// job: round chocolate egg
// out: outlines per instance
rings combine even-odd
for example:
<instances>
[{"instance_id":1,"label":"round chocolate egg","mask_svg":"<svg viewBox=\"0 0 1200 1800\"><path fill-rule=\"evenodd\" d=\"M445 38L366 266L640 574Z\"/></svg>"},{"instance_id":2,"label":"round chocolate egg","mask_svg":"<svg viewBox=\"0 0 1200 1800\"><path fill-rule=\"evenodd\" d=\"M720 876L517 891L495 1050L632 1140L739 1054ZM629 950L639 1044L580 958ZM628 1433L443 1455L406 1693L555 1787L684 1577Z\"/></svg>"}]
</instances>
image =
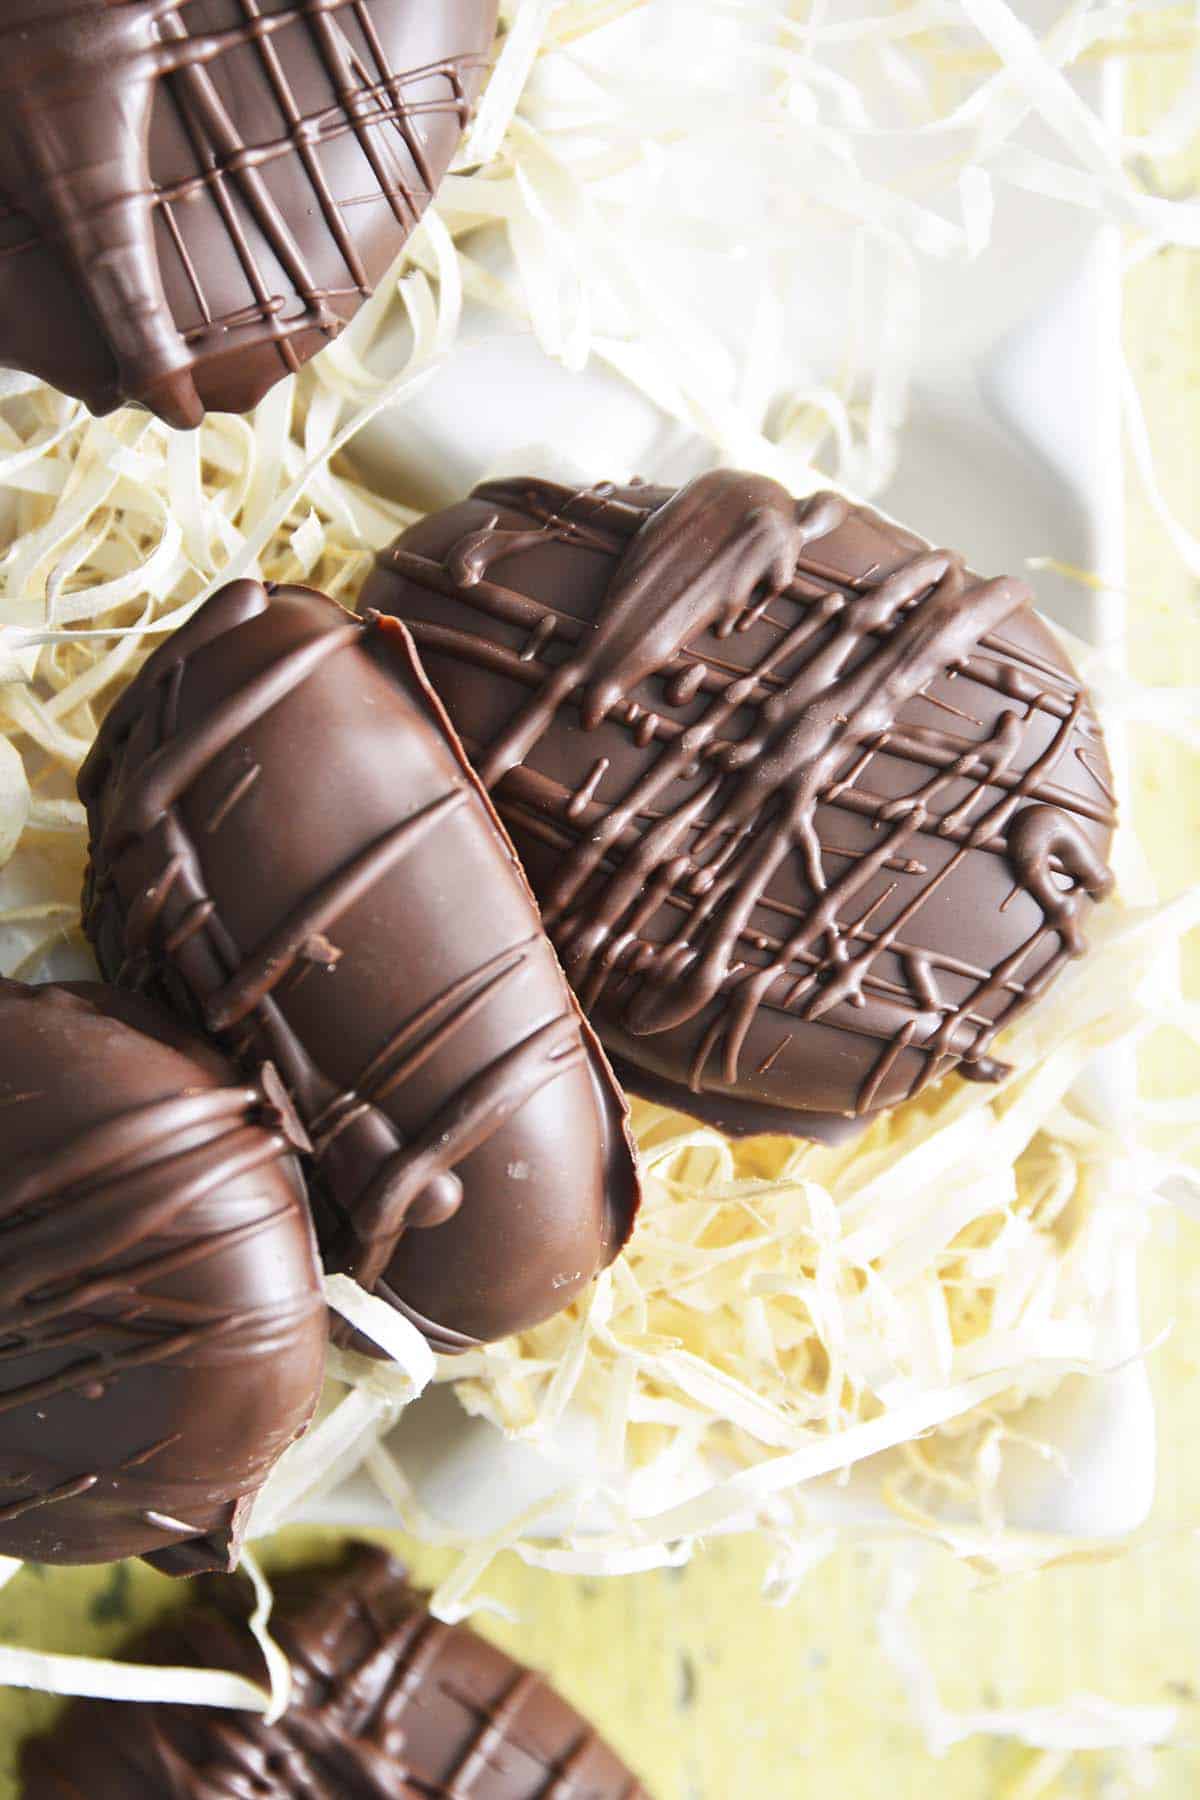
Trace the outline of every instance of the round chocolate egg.
<instances>
[{"instance_id":1,"label":"round chocolate egg","mask_svg":"<svg viewBox=\"0 0 1200 1800\"><path fill-rule=\"evenodd\" d=\"M41 1562L88 1563L139 1555L173 1575L234 1566L252 1501L280 1454L308 1427L321 1388L327 1327L316 1248L294 1150L304 1137L271 1070L249 1080L145 1001L93 985L32 987L0 982L0 1554Z\"/></svg>"},{"instance_id":2,"label":"round chocolate egg","mask_svg":"<svg viewBox=\"0 0 1200 1800\"><path fill-rule=\"evenodd\" d=\"M26 1744L21 1756L22 1800L150 1800L416 1800L646 1800L646 1790L583 1717L542 1678L463 1625L448 1626L433 1618L401 1568L382 1548L355 1544L340 1565L297 1569L276 1577L271 1629L293 1668L292 1704L274 1725L252 1713L161 1703L75 1702L49 1734ZM190 1608L156 1627L130 1648L137 1662L226 1670L261 1682L266 1676L256 1644L246 1627L246 1597L237 1582L208 1583Z\"/></svg>"},{"instance_id":3,"label":"round chocolate egg","mask_svg":"<svg viewBox=\"0 0 1200 1800\"><path fill-rule=\"evenodd\" d=\"M494 482L409 529L379 561L361 603L407 623L428 674L511 833L569 977L628 1088L734 1132L779 1131L835 1142L949 1070L991 1081L1004 1073L992 1040L1083 948L1087 914L1112 884L1105 862L1115 818L1111 777L1099 728L1078 677L1020 581L980 579L956 556L829 492L797 501L771 479L719 469L678 490L604 484L580 493L537 478Z\"/></svg>"},{"instance_id":4,"label":"round chocolate egg","mask_svg":"<svg viewBox=\"0 0 1200 1800\"><path fill-rule=\"evenodd\" d=\"M315 591L237 582L218 593L154 655L108 716L80 779L93 839L85 921L103 970L120 985L148 990L199 1022L245 1060L269 1059L279 1071L312 1139L312 1198L326 1266L347 1272L401 1309L445 1351L504 1335L559 1311L617 1254L631 1227L638 1192L622 1097L562 975L512 850L423 676L406 632L393 621L362 621Z\"/></svg>"},{"instance_id":5,"label":"round chocolate egg","mask_svg":"<svg viewBox=\"0 0 1200 1800\"><path fill-rule=\"evenodd\" d=\"M496 21L496 0L9 0L0 25L0 362L37 374L100 412L137 400L177 427L195 427L208 409L245 411L340 332L398 253L448 167L481 86Z\"/></svg>"}]
</instances>

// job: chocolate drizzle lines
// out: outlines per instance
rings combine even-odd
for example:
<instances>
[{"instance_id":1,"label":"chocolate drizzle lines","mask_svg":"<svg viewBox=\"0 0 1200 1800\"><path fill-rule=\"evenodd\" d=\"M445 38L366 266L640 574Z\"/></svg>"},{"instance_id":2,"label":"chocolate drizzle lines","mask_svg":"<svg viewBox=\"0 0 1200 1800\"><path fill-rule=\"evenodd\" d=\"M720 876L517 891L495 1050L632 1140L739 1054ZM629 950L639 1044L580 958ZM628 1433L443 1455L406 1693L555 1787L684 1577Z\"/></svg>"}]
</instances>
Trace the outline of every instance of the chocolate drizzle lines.
<instances>
[{"instance_id":1,"label":"chocolate drizzle lines","mask_svg":"<svg viewBox=\"0 0 1200 1800\"><path fill-rule=\"evenodd\" d=\"M39 1508L79 1497L91 1491L101 1478L93 1473L68 1480L53 1488L0 1506L0 1523L10 1523Z\"/></svg>"},{"instance_id":2,"label":"chocolate drizzle lines","mask_svg":"<svg viewBox=\"0 0 1200 1800\"><path fill-rule=\"evenodd\" d=\"M55 1373L0 1392L0 1414L102 1382L124 1369L172 1360L187 1351L237 1358L275 1355L295 1323L278 1302L233 1313L164 1294L159 1284L192 1263L224 1254L235 1241L271 1232L277 1215L268 1211L166 1248L173 1228L211 1194L287 1153L287 1140L262 1128L264 1097L256 1088L203 1091L129 1112L46 1158L10 1169L0 1208L3 1272L0 1276L0 1341L6 1353L30 1357L92 1337L95 1319L128 1344L66 1364ZM183 1132L193 1139L198 1131L203 1138L183 1152L174 1148ZM139 1260L139 1248L157 1241L158 1247ZM316 1303L305 1297L303 1312Z\"/></svg>"},{"instance_id":3,"label":"chocolate drizzle lines","mask_svg":"<svg viewBox=\"0 0 1200 1800\"><path fill-rule=\"evenodd\" d=\"M403 230L411 229L431 195L435 180L416 125L420 116L448 112L464 127L471 111L466 78L480 68L479 59L460 55L404 74L390 67L366 0L298 0L284 11L265 13L257 0L239 0L240 23L223 30L192 29L199 0L49 0L42 18L27 9L0 33L7 71L0 131L0 179L6 191L3 211L27 216L32 233L3 251L9 257L45 242L67 261L116 364L115 393L142 401L175 426L196 426L205 413L194 370L204 355L220 351L235 330L241 345L272 345L283 373L296 369L312 352L312 334L333 338L344 322L329 302L365 296L371 289L343 210L322 160L323 146L352 133L379 187L372 198L387 204ZM219 316L206 298L202 270L188 250L175 208L201 192L209 194L248 282L253 302ZM350 280L346 286L322 287L263 178L263 169L285 157L298 160ZM248 144L224 104L210 69L231 53L253 47L286 129L278 140ZM156 190L146 161L150 122L160 85L168 90L191 138L199 174ZM275 42L280 33L306 33L321 59L336 103L305 114ZM180 332L167 304L155 241L155 216L162 216L202 315L201 326ZM255 252L248 223L286 274L293 292L277 295ZM375 67L368 67L345 34L354 23Z\"/></svg>"},{"instance_id":4,"label":"chocolate drizzle lines","mask_svg":"<svg viewBox=\"0 0 1200 1800\"><path fill-rule=\"evenodd\" d=\"M207 821L206 830L211 834L217 832L243 798L245 798L261 775L261 768L256 764L252 764L234 784Z\"/></svg>"},{"instance_id":5,"label":"chocolate drizzle lines","mask_svg":"<svg viewBox=\"0 0 1200 1800\"><path fill-rule=\"evenodd\" d=\"M624 1030L652 1038L720 1006L692 1061L691 1088L700 1093L708 1059L720 1050L722 1081L735 1084L748 1031L763 1005L882 1041L853 1109L868 1111L905 1052L922 1051L913 1093L957 1060L994 1079L1001 1070L987 1055L993 1036L1081 950L1084 906L1108 893L1112 880L1080 823L1112 826L1111 791L1074 743L1093 726L1068 675L1002 635L1003 623L1030 600L1021 582L977 579L953 553L917 547L895 567L848 581L820 549L854 514L832 493L797 501L767 479L719 470L641 506L603 486L579 494L543 481L493 482L474 498L534 524L473 530L436 563L397 546L379 564L529 633L520 655L456 627L410 620L417 645L504 675L528 696L498 736L472 753L508 813L563 852L540 897L546 922L586 1008L619 981ZM1041 920L995 971L956 965L906 941L905 928L969 855L1003 856ZM589 732L608 719L656 750L625 791L596 804L603 758L573 794L533 771L527 761L564 708ZM500 584L508 557L551 542L583 542L613 558L615 571L593 628ZM1010 700L982 742L900 720L900 711L939 678L959 672ZM771 890L777 870L796 857L813 901L776 939L760 928L761 909L783 911ZM877 843L848 853L822 843L816 811L832 807L871 821ZM870 764L885 750L929 770L921 785L898 800L870 790ZM752 668L722 667L711 642L758 625L773 634ZM689 723L653 714L633 697L650 677L663 680L669 705L702 704ZM920 879L895 911L896 883L862 907L856 900L885 869ZM1094 800L1054 779L1071 750L1094 777ZM1039 712L1058 722L1045 749L1030 763L1025 748L1030 720ZM663 905L678 908L679 927L662 942L647 943L642 930ZM971 979L966 997L953 998L937 985L939 966ZM904 982L882 979L877 965L885 951L897 956ZM807 600L789 620L770 610L779 597ZM933 862L920 841L943 840L952 853ZM895 909L885 927L868 929L884 905ZM975 724L970 713L934 699L943 710ZM564 651L552 664L543 657L551 641Z\"/></svg>"},{"instance_id":6,"label":"chocolate drizzle lines","mask_svg":"<svg viewBox=\"0 0 1200 1800\"><path fill-rule=\"evenodd\" d=\"M223 1442L217 1470L202 1441L194 1454L165 1459L184 1434L142 1435L137 1414L122 1415L121 1377L152 1366L168 1369L185 1410L203 1372L258 1364L275 1372L283 1407L293 1359L317 1361L325 1327L315 1268L308 1283L229 1297L223 1271L250 1266L238 1256L252 1244L266 1267L294 1233L306 1243L297 1190L288 1169L291 1133L269 1095L269 1082L220 1089L197 1064L198 1087L184 1087L176 1096L129 1104L79 1134L9 1159L0 1194L0 1441L11 1446L37 1441L36 1470L0 1473L0 1489L20 1490L0 1504L3 1527L96 1493L96 1517L83 1539L97 1561L153 1545L135 1525L200 1541L152 1551L161 1566L228 1567L240 1529L241 1499L221 1500L240 1466L250 1491L263 1480L273 1452L266 1431L237 1463L237 1430ZM5 1030L71 1034L71 1016L56 1025L55 1006L76 1006L86 1021L92 1009L60 989L26 990L4 982ZM53 1558L65 1527L52 1521L5 1538L6 1547L32 1543ZM106 1401L114 1402L92 1428L81 1428L73 1403ZM77 1548L85 1528L79 1508L72 1508L63 1541ZM141 1503L146 1492L172 1509L165 1523ZM174 1515L180 1508L200 1511L204 1526L181 1525ZM44 1095L23 1096L35 1121ZM27 1452L12 1447L0 1459L10 1465ZM177 1058L170 1066L176 1079L191 1066ZM94 1070L75 1069L74 1080L95 1079ZM285 1434L304 1422L280 1418Z\"/></svg>"},{"instance_id":7,"label":"chocolate drizzle lines","mask_svg":"<svg viewBox=\"0 0 1200 1800\"><path fill-rule=\"evenodd\" d=\"M117 767L119 800L94 851L89 927L92 932L115 893L114 871L128 847L150 843L162 871L124 913L122 985L136 987L155 980L164 960L174 968L202 1008L205 1025L243 1055L253 1046L278 1068L311 1137L311 1150L344 1241L325 1245L328 1259L384 1294L444 1352L462 1349L471 1341L419 1316L382 1283L404 1231L434 1226L454 1216L464 1196L455 1168L550 1083L584 1063L586 1050L572 1006L473 1073L407 1141L382 1106L387 1097L472 1020L540 947L534 938L483 964L401 1022L349 1088L336 1087L288 1021L281 1000L316 965L332 969L342 956L325 935L403 859L419 852L476 795L465 773L448 793L406 818L300 899L278 925L245 951L236 944L206 891L201 848L189 838L178 804L199 775L260 718L344 651L360 652L365 639L391 625L347 618L280 656L185 731L179 728L178 705L184 662L165 665L152 695L139 692L128 718L118 702L81 777L80 793L90 803ZM210 604L214 635L267 606L266 592L242 582ZM124 741L143 710L158 721L158 741L137 769L124 762ZM218 830L257 772L253 767L237 782L206 828Z\"/></svg>"},{"instance_id":8,"label":"chocolate drizzle lines","mask_svg":"<svg viewBox=\"0 0 1200 1800\"><path fill-rule=\"evenodd\" d=\"M204 1709L83 1703L68 1716L69 1729L29 1747L25 1775L69 1778L84 1759L99 1774L104 1800L111 1790L103 1778L123 1770L136 1733L136 1766L145 1800L237 1800L252 1793L309 1800L485 1800L501 1791L512 1800L648 1800L647 1793L590 1726L537 1676L460 1626L450 1627L431 1617L397 1565L381 1550L356 1545L349 1570L315 1584L307 1574L281 1577L273 1626L293 1667L294 1703L272 1727L253 1714ZM248 1669L244 1624L211 1611L192 1611L133 1648L141 1658Z\"/></svg>"}]
</instances>

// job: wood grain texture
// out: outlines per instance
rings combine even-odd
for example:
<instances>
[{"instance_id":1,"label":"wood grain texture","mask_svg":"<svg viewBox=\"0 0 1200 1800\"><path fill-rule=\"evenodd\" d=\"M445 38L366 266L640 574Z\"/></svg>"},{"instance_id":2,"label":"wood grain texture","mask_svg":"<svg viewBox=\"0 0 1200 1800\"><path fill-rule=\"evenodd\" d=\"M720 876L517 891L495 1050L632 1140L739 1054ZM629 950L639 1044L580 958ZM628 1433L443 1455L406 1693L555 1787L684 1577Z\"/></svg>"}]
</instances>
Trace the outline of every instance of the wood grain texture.
<instances>
[{"instance_id":1,"label":"wood grain texture","mask_svg":"<svg viewBox=\"0 0 1200 1800\"><path fill-rule=\"evenodd\" d=\"M887 1573L883 1561L848 1549L817 1570L788 1610L771 1610L757 1598L764 1553L751 1546L715 1545L689 1571L603 1583L562 1580L504 1559L487 1582L487 1592L521 1613L517 1625L481 1616L480 1628L549 1672L572 1701L586 1709L662 1800L1117 1800L1137 1792L1117 1758L1079 1757L1063 1768L1007 1745L974 1738L934 1763L912 1723L896 1680L874 1645L874 1612ZM1146 1255L1144 1293L1148 1336L1173 1317L1174 1334L1151 1358L1161 1429L1161 1483L1154 1515L1123 1562L1063 1567L1020 1582L982 1589L946 1558L934 1563L916 1615L948 1705L1041 1704L1085 1688L1122 1701L1177 1704L1179 1741L1153 1757L1159 1800L1191 1800L1200 1790L1200 1539L1191 1534L1200 1518L1200 1226L1164 1220ZM1127 283L1127 344L1146 401L1168 495L1195 529L1200 479L1200 256L1168 251L1137 269ZM171 1595L170 1585L150 1571L122 1568L25 1573L0 1596L0 1639L63 1649L109 1649ZM1200 616L1194 589L1140 495L1131 469L1129 519L1134 658L1143 679L1200 681ZM1137 739L1137 807L1166 890L1200 875L1200 764L1146 731ZM16 1800L11 1772L18 1735L47 1722L53 1701L0 1690L0 1800ZM1132 63L1133 128L1169 101L1186 63L1168 52ZM1153 1092L1166 1095L1200 1087L1200 1067L1172 1041L1151 1046L1146 1067ZM1169 188L1200 181L1200 148L1159 172ZM278 1548L294 1558L329 1540L317 1533L291 1533ZM433 1577L445 1562L428 1552L412 1554L418 1576ZM1179 829L1182 794L1192 794L1191 830Z\"/></svg>"}]
</instances>

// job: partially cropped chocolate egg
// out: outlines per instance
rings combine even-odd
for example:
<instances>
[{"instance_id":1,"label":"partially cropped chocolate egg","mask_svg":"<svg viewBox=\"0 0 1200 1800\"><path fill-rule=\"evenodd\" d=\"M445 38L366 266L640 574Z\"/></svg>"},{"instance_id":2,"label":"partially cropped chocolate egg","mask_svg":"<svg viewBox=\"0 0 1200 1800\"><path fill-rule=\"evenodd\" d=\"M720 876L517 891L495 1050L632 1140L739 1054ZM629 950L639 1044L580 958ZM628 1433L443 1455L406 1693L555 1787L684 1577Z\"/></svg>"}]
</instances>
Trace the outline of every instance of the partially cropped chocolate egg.
<instances>
[{"instance_id":1,"label":"partially cropped chocolate egg","mask_svg":"<svg viewBox=\"0 0 1200 1800\"><path fill-rule=\"evenodd\" d=\"M171 1574L233 1567L254 1496L278 1458L312 1418L322 1379L327 1328L316 1250L294 1149L304 1139L272 1074L249 1080L146 1002L95 986L31 988L0 980L0 1554L45 1562L90 1563L140 1555Z\"/></svg>"},{"instance_id":2,"label":"partially cropped chocolate egg","mask_svg":"<svg viewBox=\"0 0 1200 1800\"><path fill-rule=\"evenodd\" d=\"M424 679L406 632L391 621L363 622L315 591L242 581L225 588L158 650L109 715L80 779L93 837L86 921L103 970L122 985L145 988L204 1025L249 1063L269 1057L283 1077L311 1136L314 1209L324 1258L409 1314L442 1350L501 1336L560 1311L617 1253L631 1228L637 1189L622 1097L561 973L514 855Z\"/></svg>"},{"instance_id":3,"label":"partially cropped chocolate egg","mask_svg":"<svg viewBox=\"0 0 1200 1800\"><path fill-rule=\"evenodd\" d=\"M627 1087L738 1133L770 1130L835 1141L952 1068L988 1081L1004 1073L990 1052L995 1034L1046 991L1068 958L1082 953L1087 915L1112 884L1105 860L1115 819L1109 762L1086 692L1022 582L977 578L959 558L830 493L796 501L772 480L719 470L676 492L634 484L579 492L534 478L497 482L411 528L380 558L362 603L408 623L429 676L511 833L567 972Z\"/></svg>"},{"instance_id":4,"label":"partially cropped chocolate egg","mask_svg":"<svg viewBox=\"0 0 1200 1800\"><path fill-rule=\"evenodd\" d=\"M481 85L497 16L493 0L5 0L0 30L0 363L34 372L102 413L127 400L139 401L175 426L196 426L207 409L243 411L337 335L398 253L448 168Z\"/></svg>"},{"instance_id":5,"label":"partially cropped chocolate egg","mask_svg":"<svg viewBox=\"0 0 1200 1800\"><path fill-rule=\"evenodd\" d=\"M273 1725L252 1713L182 1705L78 1700L46 1736L27 1743L21 1756L22 1800L649 1800L646 1790L586 1720L542 1678L463 1625L448 1626L433 1618L401 1567L377 1546L355 1545L341 1565L296 1569L276 1577L271 1630L292 1665L292 1705ZM206 1582L189 1608L155 1627L129 1648L141 1663L221 1669L263 1682L261 1654L247 1627L247 1583Z\"/></svg>"}]
</instances>

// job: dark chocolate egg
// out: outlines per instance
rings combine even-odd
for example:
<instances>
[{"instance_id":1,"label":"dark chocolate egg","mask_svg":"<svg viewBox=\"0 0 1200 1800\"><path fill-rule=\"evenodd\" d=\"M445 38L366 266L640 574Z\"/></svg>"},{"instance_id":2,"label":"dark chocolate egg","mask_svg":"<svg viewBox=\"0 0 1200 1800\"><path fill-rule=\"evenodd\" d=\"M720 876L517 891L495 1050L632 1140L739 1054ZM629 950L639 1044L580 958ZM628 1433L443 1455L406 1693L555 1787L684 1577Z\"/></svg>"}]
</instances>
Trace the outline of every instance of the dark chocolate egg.
<instances>
[{"instance_id":1,"label":"dark chocolate egg","mask_svg":"<svg viewBox=\"0 0 1200 1800\"><path fill-rule=\"evenodd\" d=\"M327 1330L317 1253L294 1148L304 1137L270 1071L250 1080L148 1003L92 985L32 988L0 980L0 1554L44 1562L89 1563L140 1555L174 1575L234 1565L251 1503L277 1458L310 1422L320 1392Z\"/></svg>"},{"instance_id":2,"label":"dark chocolate egg","mask_svg":"<svg viewBox=\"0 0 1200 1800\"><path fill-rule=\"evenodd\" d=\"M648 1800L647 1792L584 1718L542 1678L463 1625L448 1626L434 1619L400 1567L382 1548L356 1544L340 1565L295 1570L276 1577L271 1630L293 1667L293 1702L275 1725L252 1713L156 1703L75 1702L48 1735L27 1744L21 1755L22 1800L534 1800ZM209 1581L189 1609L161 1623L129 1648L138 1663L222 1669L262 1682L266 1671L246 1625L247 1599L239 1583Z\"/></svg>"},{"instance_id":3,"label":"dark chocolate egg","mask_svg":"<svg viewBox=\"0 0 1200 1800\"><path fill-rule=\"evenodd\" d=\"M978 579L959 558L830 493L796 501L770 479L717 470L675 493L638 484L579 492L532 478L493 483L408 530L380 560L361 603L407 622L429 675L511 833L567 972L627 1087L737 1133L770 1130L835 1141L950 1069L995 1080L992 1038L1082 950L1086 915L1111 884L1105 861L1114 822L1110 768L1086 692L1022 582Z\"/></svg>"},{"instance_id":4,"label":"dark chocolate egg","mask_svg":"<svg viewBox=\"0 0 1200 1800\"><path fill-rule=\"evenodd\" d=\"M126 400L140 401L175 426L196 426L207 409L244 411L340 332L398 253L447 169L481 85L496 20L496 0L35 0L9 0L0 26L0 362L33 372L103 413Z\"/></svg>"},{"instance_id":5,"label":"dark chocolate egg","mask_svg":"<svg viewBox=\"0 0 1200 1800\"><path fill-rule=\"evenodd\" d=\"M86 924L104 971L121 985L144 988L198 1021L244 1059L269 1058L281 1073L313 1142L313 1201L326 1265L347 1271L409 1314L443 1350L502 1335L556 1313L615 1256L631 1227L637 1189L622 1097L562 975L513 852L423 677L406 633L392 621L365 623L313 590L231 584L158 650L109 715L80 779L93 837Z\"/></svg>"}]
</instances>

